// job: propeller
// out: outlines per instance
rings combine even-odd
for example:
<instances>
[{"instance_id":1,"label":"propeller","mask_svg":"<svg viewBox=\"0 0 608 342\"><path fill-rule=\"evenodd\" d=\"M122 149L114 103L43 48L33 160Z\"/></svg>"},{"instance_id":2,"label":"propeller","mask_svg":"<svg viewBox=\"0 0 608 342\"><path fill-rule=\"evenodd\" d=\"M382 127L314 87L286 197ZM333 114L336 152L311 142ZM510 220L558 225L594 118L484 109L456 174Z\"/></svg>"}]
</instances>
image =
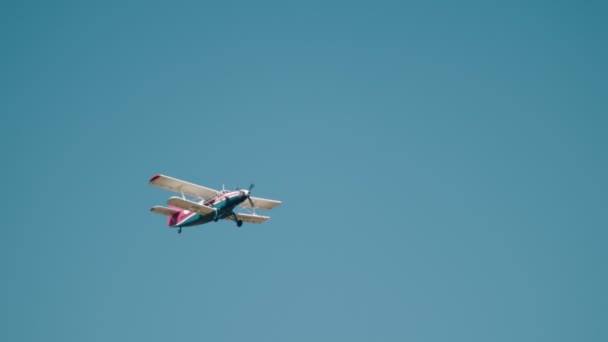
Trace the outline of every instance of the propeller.
<instances>
[{"instance_id":1,"label":"propeller","mask_svg":"<svg viewBox=\"0 0 608 342\"><path fill-rule=\"evenodd\" d=\"M254 184L252 183L249 188L247 196L249 202L252 208L255 208L254 202L251 199L250 194L251 196L251 191L254 187Z\"/></svg>"},{"instance_id":2,"label":"propeller","mask_svg":"<svg viewBox=\"0 0 608 342\"><path fill-rule=\"evenodd\" d=\"M246 193L247 198L252 208L255 208L254 202L250 199L251 191L254 187L254 186L253 182L249 187ZM239 190L242 194L245 194L245 191ZM238 191L238 186L237 189Z\"/></svg>"}]
</instances>

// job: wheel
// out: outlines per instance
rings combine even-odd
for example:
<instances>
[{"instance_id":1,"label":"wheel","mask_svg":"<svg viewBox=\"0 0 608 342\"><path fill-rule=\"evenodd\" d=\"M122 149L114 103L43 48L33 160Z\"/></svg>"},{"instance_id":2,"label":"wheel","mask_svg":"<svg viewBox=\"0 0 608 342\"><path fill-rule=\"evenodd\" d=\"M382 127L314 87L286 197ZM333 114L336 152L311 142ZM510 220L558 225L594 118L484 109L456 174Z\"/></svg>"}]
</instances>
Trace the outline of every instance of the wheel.
<instances>
[{"instance_id":1,"label":"wheel","mask_svg":"<svg viewBox=\"0 0 608 342\"><path fill-rule=\"evenodd\" d=\"M178 231L178 234L181 234L182 232L182 228L180 227Z\"/></svg>"},{"instance_id":2,"label":"wheel","mask_svg":"<svg viewBox=\"0 0 608 342\"><path fill-rule=\"evenodd\" d=\"M237 223L237 227L241 227L243 223L243 221L242 220L238 220Z\"/></svg>"}]
</instances>

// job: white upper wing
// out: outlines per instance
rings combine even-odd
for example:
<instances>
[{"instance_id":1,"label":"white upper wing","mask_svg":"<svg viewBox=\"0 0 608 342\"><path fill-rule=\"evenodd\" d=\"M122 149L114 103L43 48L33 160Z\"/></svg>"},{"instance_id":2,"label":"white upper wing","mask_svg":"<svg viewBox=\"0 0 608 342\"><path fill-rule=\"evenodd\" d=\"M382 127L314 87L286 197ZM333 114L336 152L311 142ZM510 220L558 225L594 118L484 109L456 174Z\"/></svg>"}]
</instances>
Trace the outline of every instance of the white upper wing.
<instances>
[{"instance_id":1,"label":"white upper wing","mask_svg":"<svg viewBox=\"0 0 608 342\"><path fill-rule=\"evenodd\" d=\"M254 204L256 210L257 209L261 209L268 210L273 208L283 203L281 201L266 199L254 197L250 197ZM241 206L249 208L252 208L250 203L248 203L250 202L246 200L240 204Z\"/></svg>"},{"instance_id":2,"label":"white upper wing","mask_svg":"<svg viewBox=\"0 0 608 342\"><path fill-rule=\"evenodd\" d=\"M160 188L178 193L201 199L208 200L216 196L219 192L216 190L191 183L170 177L160 174L151 178L149 184Z\"/></svg>"}]
</instances>

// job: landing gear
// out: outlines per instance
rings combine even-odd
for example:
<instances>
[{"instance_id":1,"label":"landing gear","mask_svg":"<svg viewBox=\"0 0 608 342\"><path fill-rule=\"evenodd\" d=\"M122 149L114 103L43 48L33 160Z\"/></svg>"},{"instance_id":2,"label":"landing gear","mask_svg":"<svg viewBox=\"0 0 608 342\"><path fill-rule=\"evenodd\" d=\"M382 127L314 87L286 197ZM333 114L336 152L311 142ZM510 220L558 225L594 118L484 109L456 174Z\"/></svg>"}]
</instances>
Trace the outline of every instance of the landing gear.
<instances>
[{"instance_id":1,"label":"landing gear","mask_svg":"<svg viewBox=\"0 0 608 342\"><path fill-rule=\"evenodd\" d=\"M239 219L237 215L233 212L232 211L232 216L233 220L237 223L237 227L241 227L243 223L243 221Z\"/></svg>"},{"instance_id":2,"label":"landing gear","mask_svg":"<svg viewBox=\"0 0 608 342\"><path fill-rule=\"evenodd\" d=\"M181 234L182 232L182 227L179 227L178 234Z\"/></svg>"}]
</instances>

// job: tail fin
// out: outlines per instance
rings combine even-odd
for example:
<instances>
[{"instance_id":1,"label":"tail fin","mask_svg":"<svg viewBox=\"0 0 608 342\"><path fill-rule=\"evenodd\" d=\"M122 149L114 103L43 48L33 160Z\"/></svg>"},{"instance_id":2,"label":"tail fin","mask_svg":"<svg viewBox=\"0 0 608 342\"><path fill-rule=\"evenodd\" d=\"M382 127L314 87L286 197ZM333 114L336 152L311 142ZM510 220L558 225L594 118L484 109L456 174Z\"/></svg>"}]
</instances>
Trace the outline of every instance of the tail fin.
<instances>
[{"instance_id":1,"label":"tail fin","mask_svg":"<svg viewBox=\"0 0 608 342\"><path fill-rule=\"evenodd\" d=\"M181 211L181 210L177 208L171 208L160 206L155 206L150 209L150 211L155 213L164 215L168 217L168 226L174 226L178 221L179 215Z\"/></svg>"}]
</instances>

